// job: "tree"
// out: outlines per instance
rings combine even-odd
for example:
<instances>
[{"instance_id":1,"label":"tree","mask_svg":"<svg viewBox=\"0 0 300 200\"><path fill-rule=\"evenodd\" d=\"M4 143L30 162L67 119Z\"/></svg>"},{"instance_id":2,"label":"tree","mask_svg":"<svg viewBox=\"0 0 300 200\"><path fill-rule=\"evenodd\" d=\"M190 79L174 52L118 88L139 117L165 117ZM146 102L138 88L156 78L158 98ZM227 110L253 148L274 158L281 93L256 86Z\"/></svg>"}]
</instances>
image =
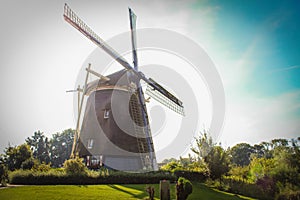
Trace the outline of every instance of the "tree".
<instances>
[{"instance_id":1,"label":"tree","mask_svg":"<svg viewBox=\"0 0 300 200\"><path fill-rule=\"evenodd\" d=\"M255 144L253 147L254 152L252 153L251 157L255 157L259 158L264 157L265 154L264 147L262 144Z\"/></svg>"},{"instance_id":2,"label":"tree","mask_svg":"<svg viewBox=\"0 0 300 200\"><path fill-rule=\"evenodd\" d=\"M29 138L29 136L26 140L26 143L31 146L31 149L33 153L33 157L39 160L40 163L47 163L47 165L50 161L50 154L49 156L50 150L50 144L47 137L45 137L44 133L39 131L33 133L35 134Z\"/></svg>"},{"instance_id":3,"label":"tree","mask_svg":"<svg viewBox=\"0 0 300 200\"><path fill-rule=\"evenodd\" d=\"M213 142L211 137L208 137L207 133L205 132L202 134L201 132L199 138L195 138L196 142L196 147L191 146L192 153L193 151L196 155L197 154L199 161L202 161L209 153L213 148L216 145Z\"/></svg>"},{"instance_id":4,"label":"tree","mask_svg":"<svg viewBox=\"0 0 300 200\"><path fill-rule=\"evenodd\" d=\"M238 166L245 166L249 165L249 164L251 160L251 154L255 152L255 148L250 145L246 143L239 143L230 149L230 151L231 159L232 163Z\"/></svg>"},{"instance_id":5,"label":"tree","mask_svg":"<svg viewBox=\"0 0 300 200\"><path fill-rule=\"evenodd\" d=\"M272 158L272 154L271 150L272 148L272 144L268 142L263 142L259 144L264 148L260 149L263 151L263 157L269 159L267 158Z\"/></svg>"},{"instance_id":6,"label":"tree","mask_svg":"<svg viewBox=\"0 0 300 200\"><path fill-rule=\"evenodd\" d=\"M192 162L192 160L189 156L189 158L184 158L180 156L180 160L179 158L180 163L182 166L182 167L186 169Z\"/></svg>"},{"instance_id":7,"label":"tree","mask_svg":"<svg viewBox=\"0 0 300 200\"><path fill-rule=\"evenodd\" d=\"M271 145L274 150L276 147L287 147L288 145L288 140L286 139L275 139L271 140Z\"/></svg>"},{"instance_id":8,"label":"tree","mask_svg":"<svg viewBox=\"0 0 300 200\"><path fill-rule=\"evenodd\" d=\"M173 158L169 158L171 159L165 159L161 162L165 164L166 164L173 161L177 162L177 159Z\"/></svg>"},{"instance_id":9,"label":"tree","mask_svg":"<svg viewBox=\"0 0 300 200\"><path fill-rule=\"evenodd\" d=\"M5 149L4 161L8 168L8 169L12 171L16 169L20 169L23 162L32 157L32 152L29 145L25 144L23 144L16 147L9 147Z\"/></svg>"},{"instance_id":10,"label":"tree","mask_svg":"<svg viewBox=\"0 0 300 200\"><path fill-rule=\"evenodd\" d=\"M72 149L73 141L75 130L71 129L66 129L68 130L64 130L62 133L57 133L52 135L52 137L50 141L50 146L51 160L52 166L57 167L61 167L65 161L66 160L70 157Z\"/></svg>"},{"instance_id":11,"label":"tree","mask_svg":"<svg viewBox=\"0 0 300 200\"><path fill-rule=\"evenodd\" d=\"M207 164L210 171L210 176L213 180L218 179L222 180L221 179L222 175L223 175L229 171L229 158L227 152L220 146L215 146L204 159Z\"/></svg>"},{"instance_id":12,"label":"tree","mask_svg":"<svg viewBox=\"0 0 300 200\"><path fill-rule=\"evenodd\" d=\"M249 172L249 166L245 166L243 167L239 166L235 166L230 169L229 174L232 178L236 179L241 180L244 182L247 180Z\"/></svg>"},{"instance_id":13,"label":"tree","mask_svg":"<svg viewBox=\"0 0 300 200\"><path fill-rule=\"evenodd\" d=\"M300 174L299 176L300 168L300 159L299 161L300 155L300 151L299 147L295 141L296 140L291 140L292 146L288 146L288 142L287 140L277 139L274 143L276 142L277 145L274 145L274 153L273 157L275 165L273 170L271 172L276 181L280 182L284 186L288 184L296 185L300 186Z\"/></svg>"},{"instance_id":14,"label":"tree","mask_svg":"<svg viewBox=\"0 0 300 200\"><path fill-rule=\"evenodd\" d=\"M258 158L254 157L251 161L249 166L250 168L249 172L249 176L250 180L256 182L257 180L262 178L266 176L270 176L271 173L275 166L275 162L273 158L267 158L269 159L262 157L263 158Z\"/></svg>"},{"instance_id":15,"label":"tree","mask_svg":"<svg viewBox=\"0 0 300 200\"><path fill-rule=\"evenodd\" d=\"M39 162L38 160L32 157L22 162L21 167L21 169L25 170L29 170L38 168Z\"/></svg>"}]
</instances>

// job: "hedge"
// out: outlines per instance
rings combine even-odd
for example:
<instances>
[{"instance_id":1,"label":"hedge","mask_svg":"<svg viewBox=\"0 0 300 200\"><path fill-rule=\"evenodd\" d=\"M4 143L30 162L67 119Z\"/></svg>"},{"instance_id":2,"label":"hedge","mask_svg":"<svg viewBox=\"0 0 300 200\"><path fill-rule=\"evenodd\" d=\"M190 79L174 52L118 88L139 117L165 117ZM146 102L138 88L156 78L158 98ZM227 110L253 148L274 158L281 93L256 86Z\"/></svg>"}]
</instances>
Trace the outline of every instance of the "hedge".
<instances>
[{"instance_id":1,"label":"hedge","mask_svg":"<svg viewBox=\"0 0 300 200\"><path fill-rule=\"evenodd\" d=\"M204 174L206 173L198 172L188 171L180 170L176 170L178 171L174 171L174 175L177 177L184 177L184 178L189 180L191 181L204 182L208 179L208 175Z\"/></svg>"},{"instance_id":2,"label":"hedge","mask_svg":"<svg viewBox=\"0 0 300 200\"><path fill-rule=\"evenodd\" d=\"M9 174L9 182L12 184L37 185L68 185L70 184L75 185L98 184L154 184L159 183L160 180L169 180L174 183L178 178L174 175L162 172L140 173L136 173L114 172L109 174L105 176L100 174L96 176L84 175L72 175L57 171L52 170L48 172L36 172L28 170L18 170Z\"/></svg>"},{"instance_id":3,"label":"hedge","mask_svg":"<svg viewBox=\"0 0 300 200\"><path fill-rule=\"evenodd\" d=\"M270 200L274 199L273 194L270 194L269 191L264 190L261 186L255 183L249 183L241 181L230 179L222 179L223 183L227 185L229 188L229 190L227 191L234 193L251 197L256 198L263 200Z\"/></svg>"}]
</instances>

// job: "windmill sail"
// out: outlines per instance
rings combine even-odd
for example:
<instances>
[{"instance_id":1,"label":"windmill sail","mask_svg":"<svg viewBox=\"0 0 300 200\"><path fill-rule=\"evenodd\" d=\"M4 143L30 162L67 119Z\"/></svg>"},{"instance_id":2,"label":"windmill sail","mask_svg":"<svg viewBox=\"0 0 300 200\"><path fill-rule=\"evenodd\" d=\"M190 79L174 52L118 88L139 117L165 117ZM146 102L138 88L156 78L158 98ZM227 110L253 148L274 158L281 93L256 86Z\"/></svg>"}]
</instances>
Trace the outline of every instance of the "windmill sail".
<instances>
[{"instance_id":1,"label":"windmill sail","mask_svg":"<svg viewBox=\"0 0 300 200\"><path fill-rule=\"evenodd\" d=\"M163 94L149 85L147 85L146 92L147 96L148 95L168 108L179 114L183 116L185 115L184 111L183 106L179 106L183 104L182 103L181 101L177 100L177 98L174 98L174 96L166 90L165 89L166 94L167 95L161 95ZM152 79L151 80L156 83L156 87L162 87ZM163 89L164 91L164 88L162 88ZM167 96L169 97L166 97Z\"/></svg>"},{"instance_id":2,"label":"windmill sail","mask_svg":"<svg viewBox=\"0 0 300 200\"><path fill-rule=\"evenodd\" d=\"M132 11L130 7L129 10L130 26L131 32L132 48L133 61L134 65L134 69L137 70L138 70L138 63L136 47L137 47L136 40L136 20L137 18L133 11Z\"/></svg>"},{"instance_id":3,"label":"windmill sail","mask_svg":"<svg viewBox=\"0 0 300 200\"><path fill-rule=\"evenodd\" d=\"M136 41L136 16L130 7L129 9L130 27L131 31L132 51L133 58L134 70L138 70L138 61L136 47L137 46ZM148 120L148 116L144 99L145 99L144 96L142 88L139 80L136 80L138 99L142 108L141 111L141 115L143 122L144 126L145 124L149 124ZM149 149L150 156L150 160L152 164L153 168L154 167L156 160L155 158L153 144L151 135L150 130L147 126L145 126L143 127L146 135L147 144Z\"/></svg>"},{"instance_id":4,"label":"windmill sail","mask_svg":"<svg viewBox=\"0 0 300 200\"><path fill-rule=\"evenodd\" d=\"M151 86L154 90L156 90L168 98L172 101L183 109L183 106L181 102L178 98L173 95L170 95L170 92L169 92L161 86L157 88L157 83L150 79L146 78L144 74L136 70L127 62L125 58L124 58L111 47L107 44L88 26L73 12L67 4L65 4L64 11L64 19L74 27L82 33L89 39L106 52L111 56L124 67L132 72L140 79L141 79Z\"/></svg>"}]
</instances>

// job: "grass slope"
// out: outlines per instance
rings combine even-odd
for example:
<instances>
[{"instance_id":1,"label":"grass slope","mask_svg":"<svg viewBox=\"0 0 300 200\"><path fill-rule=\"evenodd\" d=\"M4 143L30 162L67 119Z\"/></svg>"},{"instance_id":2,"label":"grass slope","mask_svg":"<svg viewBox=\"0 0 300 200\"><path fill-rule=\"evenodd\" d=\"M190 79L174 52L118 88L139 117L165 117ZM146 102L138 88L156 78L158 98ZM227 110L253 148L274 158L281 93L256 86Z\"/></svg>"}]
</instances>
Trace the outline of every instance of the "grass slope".
<instances>
[{"instance_id":1,"label":"grass slope","mask_svg":"<svg viewBox=\"0 0 300 200\"><path fill-rule=\"evenodd\" d=\"M101 199L116 200L127 199L125 200L136 199L147 199L147 194L145 191L146 185L142 184L138 185L131 184L129 185L94 185L80 186L68 185L46 186L25 186L2 189L0 191L0 199L3 200L33 200L37 199L50 200L77 200L81 199L90 200L97 200ZM188 200L212 200L210 199L219 200L232 200L245 199L252 200L252 198L243 197L228 193L221 192L207 187L205 185L198 183L193 183L193 193L189 196ZM156 199L159 199L159 184L153 185L155 188L155 195ZM175 191L173 183L171 186L171 199L175 199Z\"/></svg>"}]
</instances>

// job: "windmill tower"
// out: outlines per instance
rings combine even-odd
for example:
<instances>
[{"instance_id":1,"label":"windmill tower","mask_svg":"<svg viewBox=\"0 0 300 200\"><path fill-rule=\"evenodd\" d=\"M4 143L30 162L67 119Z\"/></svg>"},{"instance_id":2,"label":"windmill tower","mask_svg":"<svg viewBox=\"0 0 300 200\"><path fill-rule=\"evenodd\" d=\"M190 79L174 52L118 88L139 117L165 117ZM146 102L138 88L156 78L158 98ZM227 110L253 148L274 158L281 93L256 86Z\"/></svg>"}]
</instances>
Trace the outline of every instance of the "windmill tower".
<instances>
[{"instance_id":1,"label":"windmill tower","mask_svg":"<svg viewBox=\"0 0 300 200\"><path fill-rule=\"evenodd\" d=\"M157 169L156 159L144 96L140 81L144 81L147 85L146 94L179 114L184 115L183 103L159 84L152 79L145 76L138 68L138 63L136 47L136 16L129 7L129 11L132 45L133 67L119 54L108 45L85 24L70 8L66 3L64 9L64 19L89 39L111 56L125 68L110 75L104 76L92 70L90 66L86 69L87 73L85 82L80 100L76 132L71 156L78 155L84 158L87 166L92 167L104 165L109 168L126 171L149 171ZM85 111L80 125L80 119L83 102L84 97L87 97ZM95 81L87 83L89 73L100 78Z\"/></svg>"}]
</instances>

